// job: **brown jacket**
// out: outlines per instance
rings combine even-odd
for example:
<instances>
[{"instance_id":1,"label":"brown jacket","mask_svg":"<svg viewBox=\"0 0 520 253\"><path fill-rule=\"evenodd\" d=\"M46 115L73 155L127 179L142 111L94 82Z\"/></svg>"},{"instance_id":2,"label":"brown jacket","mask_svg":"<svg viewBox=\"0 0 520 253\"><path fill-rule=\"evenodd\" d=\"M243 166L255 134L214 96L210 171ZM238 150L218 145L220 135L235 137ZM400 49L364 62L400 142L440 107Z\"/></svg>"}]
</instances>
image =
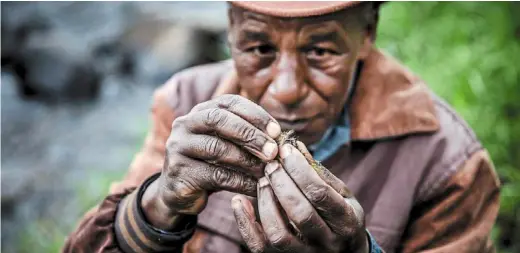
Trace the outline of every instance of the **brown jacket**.
<instances>
[{"instance_id":1,"label":"brown jacket","mask_svg":"<svg viewBox=\"0 0 520 253\"><path fill-rule=\"evenodd\" d=\"M325 166L345 182L355 195L365 210L367 228L386 252L494 252L489 236L499 209L499 181L489 157L470 128L448 105L432 94L422 81L390 57L374 49L365 63L349 109L352 141L345 144L335 155L323 162ZM142 151L137 154L125 179L113 185L107 198L98 206L87 213L77 228L67 239L63 252L119 252L132 250L136 252L167 252L176 248L163 239L148 235L128 203L134 203L136 189L151 175L160 171L163 164L166 142L174 119L189 112L192 107L215 96L226 93L237 93L247 97L238 87L231 60L219 63L196 67L178 73L155 93L152 111L153 126L148 135ZM221 192L211 195L207 208L198 216L198 228L189 242L184 245L184 252L237 252L245 251L230 208L231 192Z\"/></svg>"}]
</instances>

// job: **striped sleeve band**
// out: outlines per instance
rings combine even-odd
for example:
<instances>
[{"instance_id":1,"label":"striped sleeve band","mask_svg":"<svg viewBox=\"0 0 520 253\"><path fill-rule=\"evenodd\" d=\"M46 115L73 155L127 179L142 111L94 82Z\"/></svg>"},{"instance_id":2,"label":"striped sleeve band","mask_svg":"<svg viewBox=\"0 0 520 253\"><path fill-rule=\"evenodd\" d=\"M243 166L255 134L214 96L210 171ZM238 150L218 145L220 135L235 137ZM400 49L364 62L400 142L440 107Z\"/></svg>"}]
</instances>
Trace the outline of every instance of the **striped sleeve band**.
<instances>
[{"instance_id":1,"label":"striped sleeve band","mask_svg":"<svg viewBox=\"0 0 520 253\"><path fill-rule=\"evenodd\" d=\"M126 253L165 252L182 252L183 245L190 239L194 232L197 222L197 216L185 216L182 221L178 224L177 231L163 231L155 228L147 222L140 205L142 195L149 184L159 177L160 173L157 173L146 180L139 189L130 194L122 200L116 213L115 230L116 238L121 249Z\"/></svg>"}]
</instances>

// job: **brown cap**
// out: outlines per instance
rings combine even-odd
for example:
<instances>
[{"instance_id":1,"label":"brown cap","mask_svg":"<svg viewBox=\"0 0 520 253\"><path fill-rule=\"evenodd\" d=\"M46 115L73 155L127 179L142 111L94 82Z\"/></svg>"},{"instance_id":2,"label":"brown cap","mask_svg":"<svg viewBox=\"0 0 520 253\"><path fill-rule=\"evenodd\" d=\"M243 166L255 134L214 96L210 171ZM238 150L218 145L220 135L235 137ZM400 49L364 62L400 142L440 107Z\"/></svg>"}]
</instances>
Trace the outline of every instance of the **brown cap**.
<instances>
[{"instance_id":1,"label":"brown cap","mask_svg":"<svg viewBox=\"0 0 520 253\"><path fill-rule=\"evenodd\" d=\"M342 10L342 9L353 6L360 3L359 1L231 1L232 4L245 9L262 14L279 17L307 17L327 14Z\"/></svg>"}]
</instances>

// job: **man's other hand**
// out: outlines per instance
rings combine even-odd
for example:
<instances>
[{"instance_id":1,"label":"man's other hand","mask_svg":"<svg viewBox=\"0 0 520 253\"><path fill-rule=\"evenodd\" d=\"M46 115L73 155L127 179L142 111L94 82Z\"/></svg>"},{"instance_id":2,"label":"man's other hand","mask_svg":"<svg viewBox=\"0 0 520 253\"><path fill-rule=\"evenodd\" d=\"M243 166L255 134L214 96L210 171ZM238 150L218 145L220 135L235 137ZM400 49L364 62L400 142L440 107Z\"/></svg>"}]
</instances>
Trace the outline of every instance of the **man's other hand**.
<instances>
[{"instance_id":1,"label":"man's other hand","mask_svg":"<svg viewBox=\"0 0 520 253\"><path fill-rule=\"evenodd\" d=\"M265 167L265 176L259 180L257 198L257 207L255 212L254 202L243 196L238 195L233 198L232 204L239 229L246 243L252 252L295 252L299 253L312 252L368 252L368 240L364 225L364 213L362 208L353 196L342 196L337 189L346 188L341 180L328 173L317 172L300 151L291 145L286 144L280 149L280 154L282 163L272 162ZM328 175L325 181L322 175ZM343 187L337 188L340 183Z\"/></svg>"}]
</instances>

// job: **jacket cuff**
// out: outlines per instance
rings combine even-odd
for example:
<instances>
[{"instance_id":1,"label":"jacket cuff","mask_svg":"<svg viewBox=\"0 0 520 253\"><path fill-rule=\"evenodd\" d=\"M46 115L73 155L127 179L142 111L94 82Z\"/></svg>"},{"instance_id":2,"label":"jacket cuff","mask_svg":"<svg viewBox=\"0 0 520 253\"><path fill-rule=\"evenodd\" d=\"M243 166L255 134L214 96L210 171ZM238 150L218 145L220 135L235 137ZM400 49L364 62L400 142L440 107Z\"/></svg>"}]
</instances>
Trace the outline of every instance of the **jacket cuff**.
<instances>
[{"instance_id":1,"label":"jacket cuff","mask_svg":"<svg viewBox=\"0 0 520 253\"><path fill-rule=\"evenodd\" d=\"M115 223L115 232L116 238L121 249L126 253L143 252L182 252L183 245L193 236L197 222L197 216L192 215L188 216L184 216L177 226L177 231L163 231L154 227L146 221L145 215L141 208L141 199L148 185L158 178L161 173L157 173L146 180L137 191L135 191L122 200L117 211Z\"/></svg>"},{"instance_id":2,"label":"jacket cuff","mask_svg":"<svg viewBox=\"0 0 520 253\"><path fill-rule=\"evenodd\" d=\"M369 242L369 253L383 253L383 251L372 236L371 235L367 229L366 231Z\"/></svg>"}]
</instances>

